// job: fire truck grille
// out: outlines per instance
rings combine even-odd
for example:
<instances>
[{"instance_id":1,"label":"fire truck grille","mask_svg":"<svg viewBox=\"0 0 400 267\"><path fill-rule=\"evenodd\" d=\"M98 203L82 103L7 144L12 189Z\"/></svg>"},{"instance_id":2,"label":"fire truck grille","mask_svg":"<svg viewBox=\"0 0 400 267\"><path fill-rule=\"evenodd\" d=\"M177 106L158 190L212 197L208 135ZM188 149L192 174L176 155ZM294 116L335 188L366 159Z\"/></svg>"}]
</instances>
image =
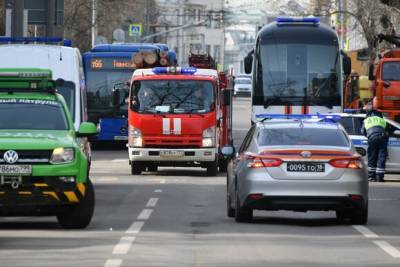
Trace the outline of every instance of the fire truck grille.
<instances>
[{"instance_id":1,"label":"fire truck grille","mask_svg":"<svg viewBox=\"0 0 400 267\"><path fill-rule=\"evenodd\" d=\"M146 147L163 148L196 148L201 147L201 143L202 141L200 138L196 137L185 137L179 136L181 137L157 138L144 138L144 146Z\"/></svg>"},{"instance_id":2,"label":"fire truck grille","mask_svg":"<svg viewBox=\"0 0 400 267\"><path fill-rule=\"evenodd\" d=\"M388 108L394 109L398 109L400 106L400 100L392 100L388 101L384 101L384 106Z\"/></svg>"},{"instance_id":3,"label":"fire truck grille","mask_svg":"<svg viewBox=\"0 0 400 267\"><path fill-rule=\"evenodd\" d=\"M39 164L44 164L49 162L52 152L52 150L14 150L17 152L18 156L18 161L15 163ZM5 162L4 157L3 159L4 153L8 150L0 150L0 163L4 164Z\"/></svg>"}]
</instances>

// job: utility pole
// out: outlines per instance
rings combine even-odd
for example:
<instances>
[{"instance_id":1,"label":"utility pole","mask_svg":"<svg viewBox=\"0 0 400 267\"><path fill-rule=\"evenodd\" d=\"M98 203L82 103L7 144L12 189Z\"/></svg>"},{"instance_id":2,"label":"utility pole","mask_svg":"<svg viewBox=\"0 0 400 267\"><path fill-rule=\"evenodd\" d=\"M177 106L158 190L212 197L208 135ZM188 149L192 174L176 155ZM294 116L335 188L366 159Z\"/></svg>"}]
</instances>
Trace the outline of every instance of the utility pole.
<instances>
[{"instance_id":1,"label":"utility pole","mask_svg":"<svg viewBox=\"0 0 400 267\"><path fill-rule=\"evenodd\" d=\"M92 19L91 36L92 46L93 48L95 44L95 40L97 36L97 0L92 0Z\"/></svg>"}]
</instances>

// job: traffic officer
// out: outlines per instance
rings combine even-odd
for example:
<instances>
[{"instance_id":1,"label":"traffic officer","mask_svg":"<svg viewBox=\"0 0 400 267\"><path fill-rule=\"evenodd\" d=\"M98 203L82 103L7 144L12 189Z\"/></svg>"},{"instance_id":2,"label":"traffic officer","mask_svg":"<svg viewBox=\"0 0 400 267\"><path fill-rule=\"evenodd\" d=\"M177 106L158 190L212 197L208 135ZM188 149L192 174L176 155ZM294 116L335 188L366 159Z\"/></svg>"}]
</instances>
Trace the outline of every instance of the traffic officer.
<instances>
[{"instance_id":1,"label":"traffic officer","mask_svg":"<svg viewBox=\"0 0 400 267\"><path fill-rule=\"evenodd\" d=\"M362 132L368 139L368 177L369 181L374 181L383 182L384 180L385 166L387 154L388 137L387 124L380 112L373 109L370 105L367 109L367 116L363 123Z\"/></svg>"}]
</instances>

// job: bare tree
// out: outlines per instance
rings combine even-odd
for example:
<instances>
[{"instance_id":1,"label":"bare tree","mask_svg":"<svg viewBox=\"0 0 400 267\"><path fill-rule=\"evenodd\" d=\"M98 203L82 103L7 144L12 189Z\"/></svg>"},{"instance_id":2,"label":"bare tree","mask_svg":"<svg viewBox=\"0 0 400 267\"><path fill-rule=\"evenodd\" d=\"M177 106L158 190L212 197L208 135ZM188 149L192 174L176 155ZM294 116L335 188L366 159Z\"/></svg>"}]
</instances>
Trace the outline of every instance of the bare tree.
<instances>
[{"instance_id":1,"label":"bare tree","mask_svg":"<svg viewBox=\"0 0 400 267\"><path fill-rule=\"evenodd\" d=\"M94 23L98 30L98 34L106 37L109 41L113 41L113 31L118 28L128 31L128 27L130 23L154 24L157 18L153 15L155 3L155 0L97 0L97 17ZM93 25L92 18L92 1L84 0L68 0L65 5L65 19L64 23L65 27L65 37L72 39L75 45L79 47L82 51L86 51L90 49L91 45L91 30Z\"/></svg>"}]
</instances>

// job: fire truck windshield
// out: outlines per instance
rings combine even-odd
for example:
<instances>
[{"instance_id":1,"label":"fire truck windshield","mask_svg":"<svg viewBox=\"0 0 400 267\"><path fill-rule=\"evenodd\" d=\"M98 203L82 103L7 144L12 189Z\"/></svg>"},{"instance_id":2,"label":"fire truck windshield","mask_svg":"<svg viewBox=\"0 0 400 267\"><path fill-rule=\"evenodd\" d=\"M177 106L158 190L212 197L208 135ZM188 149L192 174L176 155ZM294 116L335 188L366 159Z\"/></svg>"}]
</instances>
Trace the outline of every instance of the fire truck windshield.
<instances>
[{"instance_id":1,"label":"fire truck windshield","mask_svg":"<svg viewBox=\"0 0 400 267\"><path fill-rule=\"evenodd\" d=\"M340 105L341 101L340 84L340 59L338 47L334 45L306 43L280 43L272 42L259 45L259 57L256 61L257 80L254 89L253 99L258 99L260 105L268 106L271 105L310 105L327 106Z\"/></svg>"},{"instance_id":2,"label":"fire truck windshield","mask_svg":"<svg viewBox=\"0 0 400 267\"><path fill-rule=\"evenodd\" d=\"M195 113L206 113L212 111L214 108L214 92L213 85L210 81L190 80L147 80L143 81L137 81L132 85L131 101L133 110L142 113L178 113L182 114Z\"/></svg>"},{"instance_id":3,"label":"fire truck windshield","mask_svg":"<svg viewBox=\"0 0 400 267\"><path fill-rule=\"evenodd\" d=\"M400 62L386 62L383 64L382 73L382 79L386 81L399 81L400 79Z\"/></svg>"}]
</instances>

